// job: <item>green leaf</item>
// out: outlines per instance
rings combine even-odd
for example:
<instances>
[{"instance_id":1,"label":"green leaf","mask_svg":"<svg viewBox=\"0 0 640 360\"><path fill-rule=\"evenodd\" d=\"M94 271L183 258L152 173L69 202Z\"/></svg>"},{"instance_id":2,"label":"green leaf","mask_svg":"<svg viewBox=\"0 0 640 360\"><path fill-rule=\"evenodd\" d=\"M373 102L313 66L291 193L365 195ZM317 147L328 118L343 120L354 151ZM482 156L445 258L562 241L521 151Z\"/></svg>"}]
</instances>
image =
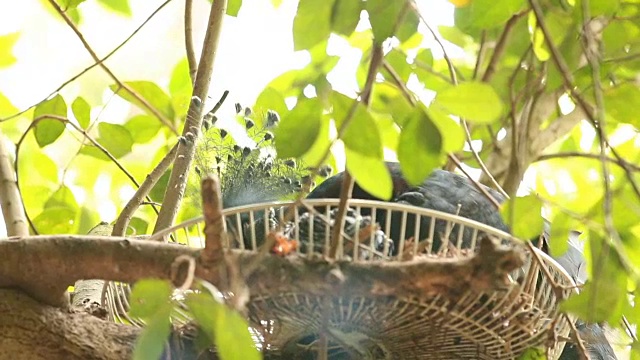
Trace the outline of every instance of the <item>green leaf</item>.
<instances>
[{"instance_id":1,"label":"green leaf","mask_svg":"<svg viewBox=\"0 0 640 360\"><path fill-rule=\"evenodd\" d=\"M91 108L87 101L81 97L77 97L72 104L72 110L75 117L79 124L83 129L87 129L90 123L90 114Z\"/></svg>"},{"instance_id":2,"label":"green leaf","mask_svg":"<svg viewBox=\"0 0 640 360\"><path fill-rule=\"evenodd\" d=\"M388 38L394 35L395 26L399 16L401 16L403 9L406 5L406 0L398 0L394 1L382 0L369 0L364 4L368 13L374 36L376 42L381 43Z\"/></svg>"},{"instance_id":3,"label":"green leaf","mask_svg":"<svg viewBox=\"0 0 640 360\"><path fill-rule=\"evenodd\" d=\"M493 88L487 84L475 82L468 82L443 90L436 95L435 102L445 108L452 114L462 117L471 122L482 124L487 124L496 121L502 113L503 109L503 105L501 100Z\"/></svg>"},{"instance_id":4,"label":"green leaf","mask_svg":"<svg viewBox=\"0 0 640 360\"><path fill-rule=\"evenodd\" d=\"M408 101L400 90L394 85L389 82L375 83L372 90L371 103L370 107L372 112L382 114L388 114L400 126L404 126L403 122L413 110L413 106Z\"/></svg>"},{"instance_id":5,"label":"green leaf","mask_svg":"<svg viewBox=\"0 0 640 360\"><path fill-rule=\"evenodd\" d=\"M245 319L238 313L229 308L225 305L219 303L209 296L202 294L190 294L185 301L185 303L202 329L216 346L221 359L230 360L260 360L262 357L255 344L248 330L249 326Z\"/></svg>"},{"instance_id":6,"label":"green leaf","mask_svg":"<svg viewBox=\"0 0 640 360\"><path fill-rule=\"evenodd\" d=\"M67 106L62 96L59 94L54 97L39 104L35 109L33 119L42 118L35 127L34 133L37 142L40 147L46 146L54 142L64 131L65 125L62 121L50 119L46 119L46 115L54 115L60 117L66 118L67 114Z\"/></svg>"},{"instance_id":7,"label":"green leaf","mask_svg":"<svg viewBox=\"0 0 640 360\"><path fill-rule=\"evenodd\" d=\"M133 217L130 222L129 225L129 229L127 229L127 235L143 235L147 233L149 223L146 221L138 217Z\"/></svg>"},{"instance_id":8,"label":"green leaf","mask_svg":"<svg viewBox=\"0 0 640 360\"><path fill-rule=\"evenodd\" d=\"M33 220L33 224L40 234L70 234L75 226L76 212L74 209L66 207L49 207L44 210L37 216Z\"/></svg>"},{"instance_id":9,"label":"green leaf","mask_svg":"<svg viewBox=\"0 0 640 360\"><path fill-rule=\"evenodd\" d=\"M181 116L186 114L191 98L193 89L189 72L188 60L185 57L174 67L169 84L169 91L171 95L171 101L176 114Z\"/></svg>"},{"instance_id":10,"label":"green leaf","mask_svg":"<svg viewBox=\"0 0 640 360\"><path fill-rule=\"evenodd\" d=\"M240 9L242 5L242 0L229 0L227 6L226 15L237 17Z\"/></svg>"},{"instance_id":11,"label":"green leaf","mask_svg":"<svg viewBox=\"0 0 640 360\"><path fill-rule=\"evenodd\" d=\"M430 118L422 106L417 106L409 116L404 125L400 136L397 154L399 159L403 175L410 183L415 185L420 184L431 173L433 169L441 165L443 158L442 148L443 142L442 135Z\"/></svg>"},{"instance_id":12,"label":"green leaf","mask_svg":"<svg viewBox=\"0 0 640 360\"><path fill-rule=\"evenodd\" d=\"M528 240L539 236L543 231L544 221L541 215L542 202L536 195L530 195L523 197L513 198L503 205L501 211L502 216L506 223L510 225L511 233L518 238Z\"/></svg>"},{"instance_id":13,"label":"green leaf","mask_svg":"<svg viewBox=\"0 0 640 360\"><path fill-rule=\"evenodd\" d=\"M21 33L17 32L8 34L0 36L0 68L8 67L14 64L17 60L12 53L13 47L19 38Z\"/></svg>"},{"instance_id":14,"label":"green leaf","mask_svg":"<svg viewBox=\"0 0 640 360\"><path fill-rule=\"evenodd\" d=\"M394 151L397 149L399 140L400 133L400 129L391 116L385 115L373 115L380 131L382 143L383 147Z\"/></svg>"},{"instance_id":15,"label":"green leaf","mask_svg":"<svg viewBox=\"0 0 640 360\"><path fill-rule=\"evenodd\" d=\"M331 30L338 34L348 36L353 33L360 19L360 14L363 8L361 1L349 0L335 0L331 16Z\"/></svg>"},{"instance_id":16,"label":"green leaf","mask_svg":"<svg viewBox=\"0 0 640 360\"><path fill-rule=\"evenodd\" d=\"M526 0L472 0L469 6L456 8L456 25L461 27L464 32L466 28L483 29L492 29L502 26L510 18L517 13L525 9L527 5Z\"/></svg>"},{"instance_id":17,"label":"green leaf","mask_svg":"<svg viewBox=\"0 0 640 360\"><path fill-rule=\"evenodd\" d=\"M443 138L442 150L445 154L451 152L455 153L462 150L465 143L465 134L461 125L455 121L449 116L445 112L441 111L435 107L432 107L426 110L430 119L439 130L441 134L446 134Z\"/></svg>"},{"instance_id":18,"label":"green leaf","mask_svg":"<svg viewBox=\"0 0 640 360\"><path fill-rule=\"evenodd\" d=\"M640 120L630 104L635 104L640 103L640 88L631 83L623 83L621 85L605 91L604 96L607 115L614 117L618 122L633 124L636 128L640 128Z\"/></svg>"},{"instance_id":19,"label":"green leaf","mask_svg":"<svg viewBox=\"0 0 640 360\"><path fill-rule=\"evenodd\" d=\"M106 148L115 158L119 158L131 152L133 143L133 139L130 132L122 125L106 123L103 122L98 124L98 128L100 136L98 142Z\"/></svg>"},{"instance_id":20,"label":"green leaf","mask_svg":"<svg viewBox=\"0 0 640 360\"><path fill-rule=\"evenodd\" d=\"M443 38L448 41L464 49L470 46L475 45L474 39L470 36L463 32L457 27L453 26L439 26L438 30Z\"/></svg>"},{"instance_id":21,"label":"green leaf","mask_svg":"<svg viewBox=\"0 0 640 360\"><path fill-rule=\"evenodd\" d=\"M63 11L65 11L65 14L68 15L72 22L77 25L81 22L81 16L79 11L76 6L83 1L71 0L59 0L61 1L56 1L60 6ZM43 7L52 17L58 21L65 21L57 12L51 4L46 0L38 0Z\"/></svg>"},{"instance_id":22,"label":"green leaf","mask_svg":"<svg viewBox=\"0 0 640 360\"><path fill-rule=\"evenodd\" d=\"M60 0L56 2L58 2L63 10L73 9L79 7L77 6L86 0Z\"/></svg>"},{"instance_id":23,"label":"green leaf","mask_svg":"<svg viewBox=\"0 0 640 360\"><path fill-rule=\"evenodd\" d=\"M129 4L129 0L98 0L98 2L106 8L120 15L124 15L128 17L132 15L131 9Z\"/></svg>"},{"instance_id":24,"label":"green leaf","mask_svg":"<svg viewBox=\"0 0 640 360\"><path fill-rule=\"evenodd\" d=\"M56 192L52 194L45 204L45 208L60 207L67 208L77 212L78 206L74 195L68 187L63 184Z\"/></svg>"},{"instance_id":25,"label":"green leaf","mask_svg":"<svg viewBox=\"0 0 640 360\"><path fill-rule=\"evenodd\" d=\"M567 240L571 231L575 228L572 224L571 218L565 213L559 212L553 219L551 226L550 241L548 242L551 256L558 257L566 253L570 243Z\"/></svg>"},{"instance_id":26,"label":"green leaf","mask_svg":"<svg viewBox=\"0 0 640 360\"><path fill-rule=\"evenodd\" d=\"M150 192L149 195L153 201L160 203L163 201L167 186L171 175L169 171L166 171L160 178L156 184Z\"/></svg>"},{"instance_id":27,"label":"green leaf","mask_svg":"<svg viewBox=\"0 0 640 360\"><path fill-rule=\"evenodd\" d=\"M550 11L545 14L545 23L549 32L551 42L557 47L561 47L563 42L567 40L575 44L575 39L567 35L574 33L573 32L574 30L572 17L568 16L562 11L557 10L555 11ZM530 28L535 29L532 35L532 41L534 45L534 52L540 61L547 61L550 57L550 51L541 29L537 25L537 20L533 13L530 13L528 20L528 24Z\"/></svg>"},{"instance_id":28,"label":"green leaf","mask_svg":"<svg viewBox=\"0 0 640 360\"><path fill-rule=\"evenodd\" d=\"M619 9L620 5L620 0L589 0L589 8L591 17L595 17L603 15L613 15ZM577 4L579 9L581 5L578 0Z\"/></svg>"},{"instance_id":29,"label":"green leaf","mask_svg":"<svg viewBox=\"0 0 640 360\"><path fill-rule=\"evenodd\" d=\"M163 114L169 119L174 119L175 113L169 96L155 83L148 81L133 81L124 83L128 86L151 105ZM130 102L151 115L154 115L145 106L124 89L118 89L118 84L110 85L110 89L119 96L129 102Z\"/></svg>"},{"instance_id":30,"label":"green leaf","mask_svg":"<svg viewBox=\"0 0 640 360\"><path fill-rule=\"evenodd\" d=\"M293 28L294 50L301 50L310 49L317 44L328 39L331 32L331 22L333 5L335 0L300 0L298 5L297 12L294 19Z\"/></svg>"},{"instance_id":31,"label":"green leaf","mask_svg":"<svg viewBox=\"0 0 640 360\"><path fill-rule=\"evenodd\" d=\"M367 156L345 147L346 161L346 167L351 174L362 189L374 196L383 200L391 200L393 193L393 185L391 177L383 159Z\"/></svg>"},{"instance_id":32,"label":"green leaf","mask_svg":"<svg viewBox=\"0 0 640 360\"><path fill-rule=\"evenodd\" d=\"M363 105L357 101L337 92L333 92L331 97L333 108L333 117L339 131L349 116L350 112L353 111L350 122L345 130L341 139L344 143L345 147L364 156L371 157L377 159L382 159L383 153L381 138L378 127L374 120ZM355 111L352 110L355 105Z\"/></svg>"},{"instance_id":33,"label":"green leaf","mask_svg":"<svg viewBox=\"0 0 640 360\"><path fill-rule=\"evenodd\" d=\"M4 94L0 93L0 118L10 116L18 112L19 111Z\"/></svg>"},{"instance_id":34,"label":"green leaf","mask_svg":"<svg viewBox=\"0 0 640 360\"><path fill-rule=\"evenodd\" d=\"M320 128L323 108L320 102L316 99L301 99L293 110L284 116L283 116L279 125L275 130L275 144L278 155L281 158L300 157L308 151L317 138Z\"/></svg>"},{"instance_id":35,"label":"green leaf","mask_svg":"<svg viewBox=\"0 0 640 360\"><path fill-rule=\"evenodd\" d=\"M606 56L609 57L624 56L628 54L629 49L634 49L634 45L640 45L638 40L640 37L640 26L632 21L611 21L604 29L602 35L602 42Z\"/></svg>"},{"instance_id":36,"label":"green leaf","mask_svg":"<svg viewBox=\"0 0 640 360\"><path fill-rule=\"evenodd\" d=\"M420 20L416 9L409 7L396 32L396 37L403 43L407 41L412 38L414 34L418 33L418 27Z\"/></svg>"},{"instance_id":37,"label":"green leaf","mask_svg":"<svg viewBox=\"0 0 640 360\"><path fill-rule=\"evenodd\" d=\"M142 332L136 341L136 344L133 355L134 360L160 359L165 347L166 342L170 334L171 328L170 317L171 307L165 306L148 319Z\"/></svg>"},{"instance_id":38,"label":"green leaf","mask_svg":"<svg viewBox=\"0 0 640 360\"><path fill-rule=\"evenodd\" d=\"M285 100L283 96L280 92L275 89L271 87L266 87L260 94L255 102L254 109L265 112L269 110L273 110L281 116L284 116L289 111L286 105Z\"/></svg>"},{"instance_id":39,"label":"green leaf","mask_svg":"<svg viewBox=\"0 0 640 360\"><path fill-rule=\"evenodd\" d=\"M133 142L138 143L146 143L152 140L158 133L160 129L162 124L155 118L151 116L147 115L136 115L130 119L124 124L124 128L129 132L129 136Z\"/></svg>"},{"instance_id":40,"label":"green leaf","mask_svg":"<svg viewBox=\"0 0 640 360\"><path fill-rule=\"evenodd\" d=\"M519 360L547 360L546 352L544 348L538 347L534 347L536 348L528 348L516 359Z\"/></svg>"},{"instance_id":41,"label":"green leaf","mask_svg":"<svg viewBox=\"0 0 640 360\"><path fill-rule=\"evenodd\" d=\"M18 164L18 170L20 177L21 187L23 181L28 184L46 184L48 185L59 184L58 171L57 165L51 158L41 151L36 151L37 149L34 145L22 147ZM29 156L24 156L25 152Z\"/></svg>"},{"instance_id":42,"label":"green leaf","mask_svg":"<svg viewBox=\"0 0 640 360\"><path fill-rule=\"evenodd\" d=\"M314 165L312 166L320 165L326 151L329 147L331 143L332 138L330 134L330 122L329 118L325 116L321 119L317 137L315 141L309 150L302 156L302 160L307 164Z\"/></svg>"},{"instance_id":43,"label":"green leaf","mask_svg":"<svg viewBox=\"0 0 640 360\"><path fill-rule=\"evenodd\" d=\"M412 66L408 63L405 55L396 49L394 49L385 54L385 60L389 65L395 72L398 77L403 81L401 82L407 83L412 72ZM385 68L382 72L386 79L391 79L393 78Z\"/></svg>"},{"instance_id":44,"label":"green leaf","mask_svg":"<svg viewBox=\"0 0 640 360\"><path fill-rule=\"evenodd\" d=\"M611 248L600 235L590 231L589 240L591 254L589 265L591 265L590 274L592 274L592 279L584 285L579 294L571 297L561 304L560 310L575 314L582 320L589 323L603 322L614 323L621 321L621 314L627 303L627 279L625 269L621 264L617 252Z\"/></svg>"},{"instance_id":45,"label":"green leaf","mask_svg":"<svg viewBox=\"0 0 640 360\"><path fill-rule=\"evenodd\" d=\"M173 289L169 281L157 279L146 279L136 282L132 290L130 300L130 315L136 317L143 319L151 319L157 312L162 312L170 301L170 297Z\"/></svg>"}]
</instances>

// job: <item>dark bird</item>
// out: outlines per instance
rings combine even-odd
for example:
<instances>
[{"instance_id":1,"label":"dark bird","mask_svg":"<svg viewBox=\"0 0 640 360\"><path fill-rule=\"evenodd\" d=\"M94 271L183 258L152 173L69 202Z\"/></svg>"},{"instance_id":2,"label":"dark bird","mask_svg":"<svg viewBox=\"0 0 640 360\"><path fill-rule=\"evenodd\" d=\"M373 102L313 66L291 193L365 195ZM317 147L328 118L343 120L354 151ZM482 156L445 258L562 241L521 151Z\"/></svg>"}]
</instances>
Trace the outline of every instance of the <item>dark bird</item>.
<instances>
[{"instance_id":1,"label":"dark bird","mask_svg":"<svg viewBox=\"0 0 640 360\"><path fill-rule=\"evenodd\" d=\"M605 330L600 324L588 324L578 319L575 324L579 335L585 344L586 350L591 360L616 360L617 358L613 349L607 339L605 334ZM571 231L569 235L567 251L561 256L554 258L567 272L577 285L582 285L587 281L586 262L578 238L580 233L576 231ZM558 360L577 360L581 359L580 351L575 343L568 342ZM547 221L545 232L545 238L549 237L549 224ZM554 241L552 238L548 241Z\"/></svg>"},{"instance_id":2,"label":"dark bird","mask_svg":"<svg viewBox=\"0 0 640 360\"><path fill-rule=\"evenodd\" d=\"M402 175L399 163L386 162L387 167L392 177L393 189L391 202L415 206L461 216L487 225L503 231L508 231L508 228L502 219L499 212L492 203L470 180L463 176L443 170L435 170L423 183L416 186L409 185ZM340 173L327 179L314 189L307 197L308 199L329 198L339 198L344 174ZM432 246L433 252L438 252L443 244L443 236L446 232L446 221L435 220L434 238ZM395 241L397 250L401 232L401 212L391 212L391 227L389 237ZM356 183L353 188L352 199L382 200L368 193ZM423 239L427 237L430 231L431 217L421 217L420 232L418 238ZM407 221L405 239L416 237L415 230L415 216L409 214ZM473 230L465 227L462 238L462 248L469 248L473 235ZM504 202L505 198L500 193L483 185L478 184L499 203ZM384 227L386 219L386 211L381 210L376 213L376 222ZM458 239L460 227L456 226L451 229L449 239ZM370 215L364 211L362 215Z\"/></svg>"},{"instance_id":3,"label":"dark bird","mask_svg":"<svg viewBox=\"0 0 640 360\"><path fill-rule=\"evenodd\" d=\"M209 146L199 154L215 154L215 160L200 161L198 169L203 173L217 172L221 176L224 208L288 199L300 191L308 178L299 164L291 160L281 160L266 154L264 150L273 141L273 134L266 130L278 125L277 116L269 112L265 127L249 127L257 144L255 148L239 148L236 152L228 142L227 132L223 131L213 132L214 140L204 142ZM419 186L411 186L403 177L398 163L387 163L393 182L392 202L416 206L458 215L504 231L509 230L492 202L467 178L447 171L436 170ZM227 228L249 248L262 244L269 229L275 228L277 221L276 211L257 213L253 225L245 213L238 218L227 219ZM576 325L592 359L612 360L616 358L601 326L578 321ZM583 256L576 242L570 241L569 251L556 259L578 283L583 283L586 275ZM308 199L339 198L344 174L340 173L325 180L308 195ZM297 224L290 223L284 232L292 237L295 232L303 247L310 234L305 233L308 223L313 223L314 238L327 238L316 234L321 227L315 216L311 222L302 210ZM376 251L383 248L389 237L397 242L401 232L401 213L392 213L390 234L374 235ZM353 236L359 227L350 226L355 222L372 225L371 214L363 210L359 215L351 209L347 213L345 230L348 236ZM413 234L416 218L408 215L405 238L416 236L426 238L431 222L428 217L421 217L420 234ZM446 225L444 221L435 221L433 251L438 251L443 244ZM574 344L567 344L560 359L565 360L579 359L579 353ZM353 199L380 200L355 184L352 195ZM461 247L469 247L472 236L470 229L464 229L461 237L462 241ZM501 194L487 187L479 185L500 204L506 200ZM386 212L377 212L375 222L379 224L385 224ZM458 239L460 228L451 229L450 239ZM395 253L399 248L386 244L388 249ZM330 223L336 212L330 212L327 217ZM257 241L254 245L251 240L252 236ZM329 171L323 171L325 175L329 175ZM313 244L315 249L321 244Z\"/></svg>"},{"instance_id":4,"label":"dark bird","mask_svg":"<svg viewBox=\"0 0 640 360\"><path fill-rule=\"evenodd\" d=\"M462 176L442 170L435 170L421 185L411 187L403 177L398 163L386 163L392 177L393 189L393 197L391 201L459 215L508 232L508 228L502 219L498 210L470 180ZM587 352L592 360L617 360L615 354L605 335L603 327L597 324L587 324L579 320L575 323L580 336L584 340ZM561 256L554 258L579 285L586 281L586 262L577 238L578 232L572 232L569 236L568 250ZM310 193L308 198L339 198L344 173L339 173L323 182ZM580 353L575 344L568 342L558 360L580 360ZM390 237L397 242L400 232L400 219L396 214L392 214ZM381 200L370 194L355 184L352 194L353 199ZM434 249L439 249L440 236L443 232L444 224L436 222L434 234ZM506 200L501 194L494 190L481 185L499 204ZM557 241L550 238L550 224L545 222L545 241ZM468 247L471 234L465 230L463 234L463 247ZM412 232L415 218L412 222L408 221L406 237L415 236ZM421 228L429 229L430 219L422 219ZM457 234L454 229L451 234L451 239L457 239ZM426 230L420 232L420 238L425 238ZM383 222L377 214L376 221ZM548 247L543 245L543 250L548 251Z\"/></svg>"}]
</instances>

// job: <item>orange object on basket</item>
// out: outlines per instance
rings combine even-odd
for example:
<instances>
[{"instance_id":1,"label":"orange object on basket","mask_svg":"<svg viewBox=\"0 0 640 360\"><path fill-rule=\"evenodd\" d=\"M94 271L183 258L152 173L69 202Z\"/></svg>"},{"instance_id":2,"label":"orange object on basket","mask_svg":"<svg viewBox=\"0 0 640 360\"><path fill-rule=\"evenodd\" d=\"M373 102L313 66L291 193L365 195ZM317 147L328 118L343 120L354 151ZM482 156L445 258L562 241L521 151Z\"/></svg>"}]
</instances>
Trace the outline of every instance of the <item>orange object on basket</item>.
<instances>
[{"instance_id":1,"label":"orange object on basket","mask_svg":"<svg viewBox=\"0 0 640 360\"><path fill-rule=\"evenodd\" d=\"M296 250L298 245L298 241L289 238L280 233L274 233L275 239L276 241L271 251L275 254L280 256L284 256L288 255Z\"/></svg>"}]
</instances>

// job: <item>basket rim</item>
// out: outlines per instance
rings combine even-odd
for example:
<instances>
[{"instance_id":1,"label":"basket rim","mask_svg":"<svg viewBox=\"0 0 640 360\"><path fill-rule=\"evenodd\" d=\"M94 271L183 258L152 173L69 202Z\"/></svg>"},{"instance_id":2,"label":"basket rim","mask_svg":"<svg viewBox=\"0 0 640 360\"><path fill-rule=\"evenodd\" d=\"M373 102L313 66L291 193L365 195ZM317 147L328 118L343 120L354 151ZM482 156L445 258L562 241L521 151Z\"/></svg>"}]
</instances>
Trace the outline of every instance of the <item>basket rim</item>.
<instances>
[{"instance_id":1,"label":"basket rim","mask_svg":"<svg viewBox=\"0 0 640 360\"><path fill-rule=\"evenodd\" d=\"M351 198L347 200L347 206L356 207L365 207L407 212L408 213L423 216L430 216L460 224L477 229L491 235L497 236L515 243L525 243L527 242L511 234L479 222L468 218L436 210L410 205L385 201L375 200L353 199ZM297 201L272 201L232 207L221 210L223 216L230 216L239 213L263 209L271 207L278 207L287 206L295 203ZM548 254L544 252L539 248L533 247L536 254L542 258L543 262L549 264L565 278L573 288L573 292L579 292L574 280L560 264ZM202 222L205 217L201 215L178 224L154 234L149 237L150 240L157 240L162 238L179 229ZM338 206L340 201L338 198L324 198L320 199L302 199L301 204L311 207L322 206Z\"/></svg>"}]
</instances>

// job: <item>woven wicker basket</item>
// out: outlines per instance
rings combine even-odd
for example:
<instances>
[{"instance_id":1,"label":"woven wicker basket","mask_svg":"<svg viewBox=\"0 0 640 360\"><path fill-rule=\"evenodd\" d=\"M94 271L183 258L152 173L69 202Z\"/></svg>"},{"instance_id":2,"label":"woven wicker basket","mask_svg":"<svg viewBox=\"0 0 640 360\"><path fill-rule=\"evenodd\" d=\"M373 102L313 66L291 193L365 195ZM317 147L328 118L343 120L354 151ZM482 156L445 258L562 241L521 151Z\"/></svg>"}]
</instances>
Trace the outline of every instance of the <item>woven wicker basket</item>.
<instances>
[{"instance_id":1,"label":"woven wicker basket","mask_svg":"<svg viewBox=\"0 0 640 360\"><path fill-rule=\"evenodd\" d=\"M438 294L428 298L403 298L392 296L353 297L329 294L322 296L302 292L280 293L252 293L248 306L250 323L257 343L263 350L289 359L314 359L320 333L324 326L329 336L329 359L516 359L526 348L537 347L547 348L552 335L566 338L570 326L556 308L559 302L549 280L528 252L525 266L512 274L513 282L507 289L482 294L469 290L454 299ZM348 205L356 215L350 218L337 249L336 259L361 263L406 261L408 257L459 258L473 256L480 237L491 236L507 247L519 241L508 234L472 220L441 212L394 203L358 200L350 200ZM266 234L279 222L284 223L286 203L267 203L223 210L225 228L231 235L227 247L256 252ZM338 199L307 200L293 215L285 229L289 236L305 243L294 250L303 256L328 255L332 222L327 215L338 206ZM158 238L170 234L195 246L202 246L202 218L186 222L153 236ZM552 258L535 249L556 284L571 288L574 284L570 277ZM394 249L391 241L380 241L380 232L371 231L361 232L372 224L379 224L382 233L397 237ZM551 359L557 359L565 343L560 342L548 350ZM392 223L402 224L400 228L392 228Z\"/></svg>"}]
</instances>

